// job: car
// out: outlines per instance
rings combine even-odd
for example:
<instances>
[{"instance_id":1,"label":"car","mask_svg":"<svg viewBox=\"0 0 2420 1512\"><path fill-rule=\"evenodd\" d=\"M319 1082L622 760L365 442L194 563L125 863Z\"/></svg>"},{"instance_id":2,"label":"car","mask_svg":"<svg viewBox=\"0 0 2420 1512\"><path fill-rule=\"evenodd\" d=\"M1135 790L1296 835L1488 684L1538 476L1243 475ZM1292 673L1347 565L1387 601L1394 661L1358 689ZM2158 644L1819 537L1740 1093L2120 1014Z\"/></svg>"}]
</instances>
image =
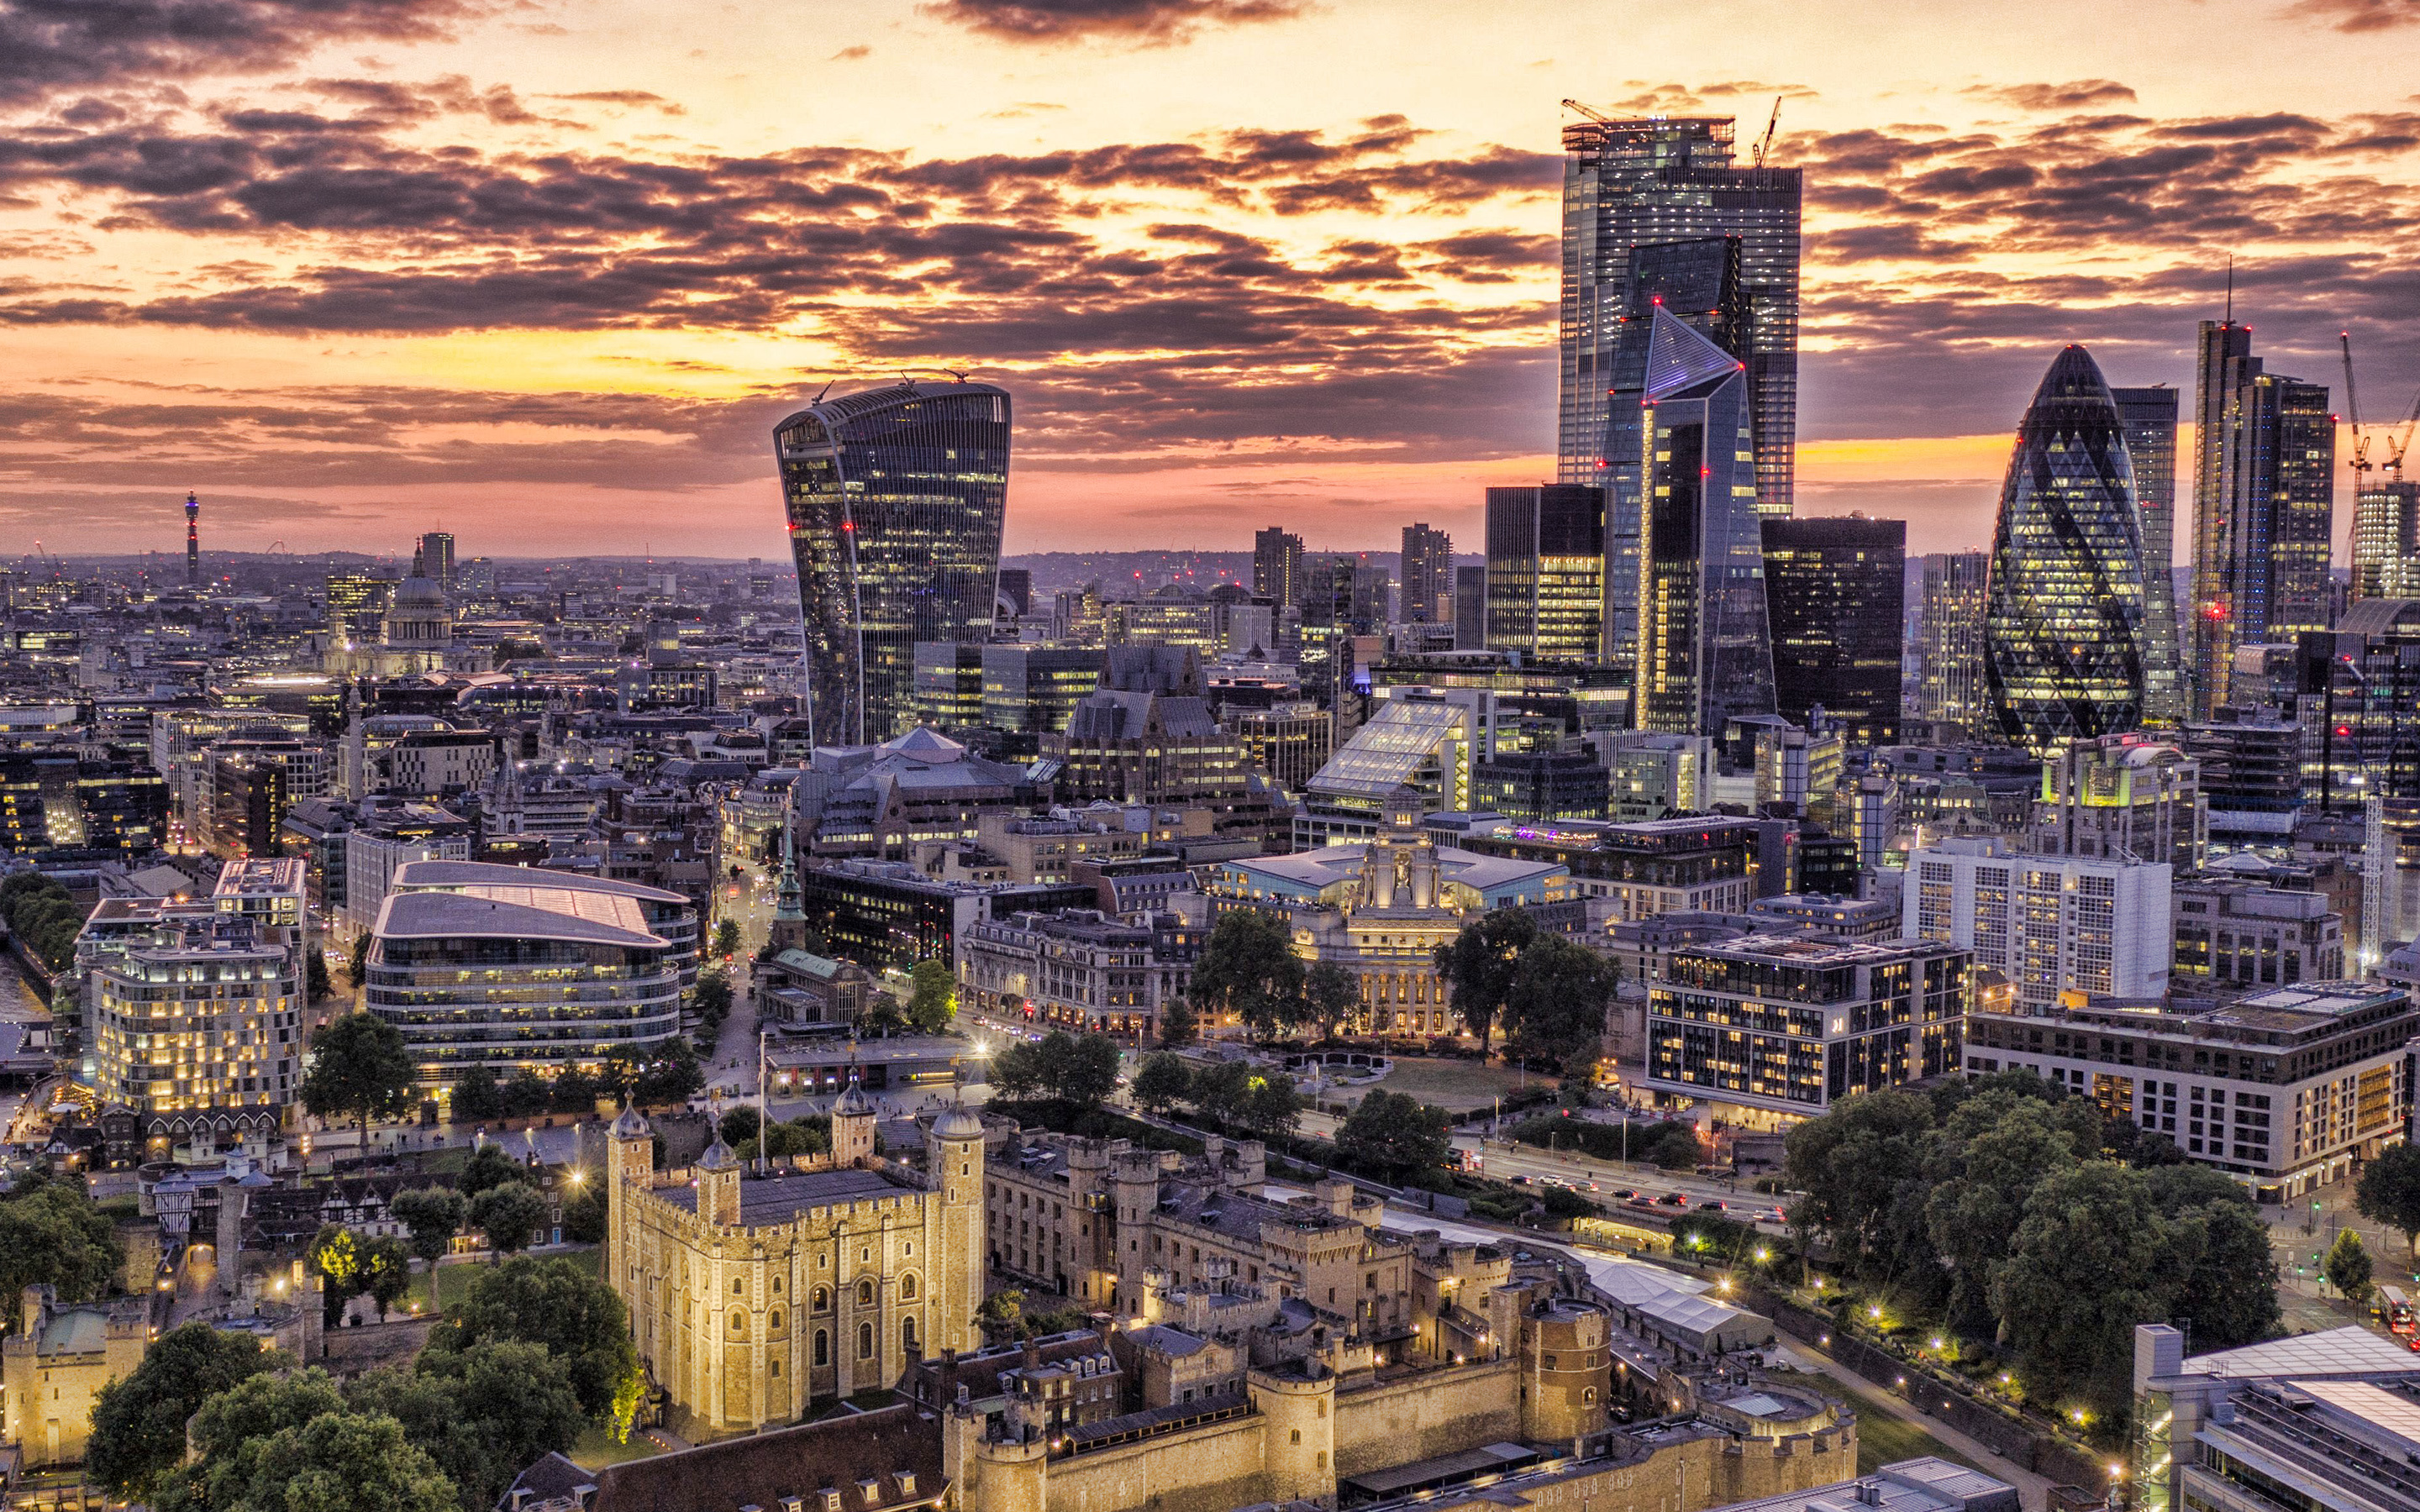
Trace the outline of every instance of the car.
<instances>
[{"instance_id":1,"label":"car","mask_svg":"<svg viewBox=\"0 0 2420 1512\"><path fill-rule=\"evenodd\" d=\"M1608 1195L1615 1199L1626 1201L1639 1197L1640 1194L1632 1189L1617 1189Z\"/></svg>"},{"instance_id":2,"label":"car","mask_svg":"<svg viewBox=\"0 0 2420 1512\"><path fill-rule=\"evenodd\" d=\"M1704 1211L1728 1212L1728 1205L1724 1200L1709 1198L1696 1203L1696 1211Z\"/></svg>"},{"instance_id":3,"label":"car","mask_svg":"<svg viewBox=\"0 0 2420 1512\"><path fill-rule=\"evenodd\" d=\"M1659 1196L1654 1199L1655 1205L1672 1207L1685 1207L1688 1199L1681 1193L1670 1193Z\"/></svg>"},{"instance_id":4,"label":"car","mask_svg":"<svg viewBox=\"0 0 2420 1512\"><path fill-rule=\"evenodd\" d=\"M1787 1223L1787 1216L1778 1207L1764 1210L1757 1215L1759 1221L1776 1223Z\"/></svg>"},{"instance_id":5,"label":"car","mask_svg":"<svg viewBox=\"0 0 2420 1512\"><path fill-rule=\"evenodd\" d=\"M1656 1205L1654 1200L1642 1195L1630 1196L1623 1205L1634 1208L1652 1211Z\"/></svg>"},{"instance_id":6,"label":"car","mask_svg":"<svg viewBox=\"0 0 2420 1512\"><path fill-rule=\"evenodd\" d=\"M1584 1186L1587 1191L1595 1192L1602 1190L1596 1181L1586 1181L1574 1184L1580 1186Z\"/></svg>"}]
</instances>

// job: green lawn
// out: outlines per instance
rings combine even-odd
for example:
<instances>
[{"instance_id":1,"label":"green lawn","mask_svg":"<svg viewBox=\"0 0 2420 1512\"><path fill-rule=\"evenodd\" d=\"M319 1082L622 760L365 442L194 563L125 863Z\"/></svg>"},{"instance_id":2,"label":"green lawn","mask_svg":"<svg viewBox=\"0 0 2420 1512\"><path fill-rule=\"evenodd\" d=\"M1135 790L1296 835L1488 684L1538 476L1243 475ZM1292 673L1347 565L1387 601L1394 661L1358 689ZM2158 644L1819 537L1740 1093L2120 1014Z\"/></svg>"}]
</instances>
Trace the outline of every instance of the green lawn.
<instances>
[{"instance_id":1,"label":"green lawn","mask_svg":"<svg viewBox=\"0 0 2420 1512\"><path fill-rule=\"evenodd\" d=\"M436 1272L438 1307L441 1311L456 1304L466 1295L475 1277L492 1264L488 1258L473 1261L458 1261L440 1265ZM596 1275L601 1263L601 1249L593 1247L553 1251L541 1257L564 1259L592 1277ZM417 1292L425 1300L427 1293L424 1288Z\"/></svg>"},{"instance_id":2,"label":"green lawn","mask_svg":"<svg viewBox=\"0 0 2420 1512\"><path fill-rule=\"evenodd\" d=\"M584 1469L597 1471L613 1464L653 1457L664 1452L642 1432L633 1431L625 1443L615 1443L604 1429L591 1426L568 1452L568 1457Z\"/></svg>"},{"instance_id":3,"label":"green lawn","mask_svg":"<svg viewBox=\"0 0 2420 1512\"><path fill-rule=\"evenodd\" d=\"M1371 1086L1401 1094L1407 1094L1449 1111L1461 1112L1488 1106L1496 1097L1512 1092L1526 1084L1521 1074L1513 1069L1460 1058L1397 1058L1388 1075ZM1322 1092L1322 1101L1347 1100L1357 1102L1366 1088ZM1527 1085L1540 1085L1541 1077L1528 1076Z\"/></svg>"},{"instance_id":4,"label":"green lawn","mask_svg":"<svg viewBox=\"0 0 2420 1512\"><path fill-rule=\"evenodd\" d=\"M1898 1417L1870 1393L1852 1387L1830 1374L1802 1378L1808 1388L1842 1400L1856 1418L1858 1439L1857 1473L1868 1474L1886 1464L1921 1457L1935 1457L1987 1473L1993 1473L1947 1445L1922 1427ZM1789 1372L1774 1372L1786 1379Z\"/></svg>"}]
</instances>

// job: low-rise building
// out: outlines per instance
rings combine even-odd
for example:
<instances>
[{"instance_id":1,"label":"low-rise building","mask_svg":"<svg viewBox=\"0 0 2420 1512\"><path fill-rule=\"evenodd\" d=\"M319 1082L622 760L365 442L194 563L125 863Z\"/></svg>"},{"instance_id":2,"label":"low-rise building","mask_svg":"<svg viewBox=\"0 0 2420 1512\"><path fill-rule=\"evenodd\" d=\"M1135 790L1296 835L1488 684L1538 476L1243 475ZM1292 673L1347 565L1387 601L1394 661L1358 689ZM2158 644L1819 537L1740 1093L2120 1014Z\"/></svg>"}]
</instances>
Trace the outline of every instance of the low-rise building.
<instances>
[{"instance_id":1,"label":"low-rise building","mask_svg":"<svg viewBox=\"0 0 2420 1512\"><path fill-rule=\"evenodd\" d=\"M1144 924L1128 923L1094 909L1072 909L1054 914L1021 913L976 922L961 936L956 969L963 1009L997 1017L1144 1040L1154 1034L1165 1006L1184 996L1207 931L1171 915L1156 916Z\"/></svg>"},{"instance_id":2,"label":"low-rise building","mask_svg":"<svg viewBox=\"0 0 2420 1512\"><path fill-rule=\"evenodd\" d=\"M1648 994L1646 1086L1652 1090L1794 1117L1818 1117L1840 1098L1955 1072L1962 1064L1971 952L1927 941L1856 944L1774 934L1760 934L1676 949Z\"/></svg>"},{"instance_id":3,"label":"low-rise building","mask_svg":"<svg viewBox=\"0 0 2420 1512\"><path fill-rule=\"evenodd\" d=\"M830 949L871 968L908 968L926 958L955 964L961 939L980 920L1021 911L1047 913L1091 906L1098 897L1095 886L1075 882L1027 885L938 880L903 862L850 860L813 864L800 876L802 911Z\"/></svg>"},{"instance_id":4,"label":"low-rise building","mask_svg":"<svg viewBox=\"0 0 2420 1512\"><path fill-rule=\"evenodd\" d=\"M1628 921L1673 912L1743 912L1761 891L1780 892L1782 886L1761 889L1758 876L1759 827L1755 820L1676 817L1627 823L1568 822L1549 826L1501 825L1487 834L1474 833L1461 843L1476 854L1557 863L1568 872L1575 896L1615 900L1616 917Z\"/></svg>"},{"instance_id":5,"label":"low-rise building","mask_svg":"<svg viewBox=\"0 0 2420 1512\"><path fill-rule=\"evenodd\" d=\"M2212 877L2180 882L2173 891L2175 935L2172 987L2182 993L2243 992L2341 978L2344 974L2343 920L2321 893Z\"/></svg>"},{"instance_id":6,"label":"low-rise building","mask_svg":"<svg viewBox=\"0 0 2420 1512\"><path fill-rule=\"evenodd\" d=\"M2404 1047L2420 1030L2420 1011L2406 990L2368 981L2334 981L2263 991L2214 1008L2116 1005L2015 1013L1975 1012L1968 1019L1964 1064L1970 1074L2027 1069L2096 1101L2107 1114L2166 1136L2190 1160L2216 1166L2278 1201L2350 1174L2353 1165L2403 1136L2412 1105Z\"/></svg>"},{"instance_id":7,"label":"low-rise building","mask_svg":"<svg viewBox=\"0 0 2420 1512\"><path fill-rule=\"evenodd\" d=\"M1947 942L1972 950L1978 963L1997 969L2016 984L2019 1004L2044 1011L2070 998L2145 1000L2165 994L2174 951L2170 928L2171 864L2120 856L2019 855L1998 839L1947 839L1910 853L1902 896L1901 932L1908 937Z\"/></svg>"}]
</instances>

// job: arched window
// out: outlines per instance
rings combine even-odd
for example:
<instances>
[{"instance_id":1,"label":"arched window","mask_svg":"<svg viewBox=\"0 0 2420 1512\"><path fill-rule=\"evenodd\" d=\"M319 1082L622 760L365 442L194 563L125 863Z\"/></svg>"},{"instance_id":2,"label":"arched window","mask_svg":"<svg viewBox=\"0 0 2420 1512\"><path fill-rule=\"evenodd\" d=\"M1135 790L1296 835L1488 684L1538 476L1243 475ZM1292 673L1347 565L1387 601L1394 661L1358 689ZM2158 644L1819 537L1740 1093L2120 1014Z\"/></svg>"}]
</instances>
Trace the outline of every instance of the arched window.
<instances>
[{"instance_id":1,"label":"arched window","mask_svg":"<svg viewBox=\"0 0 2420 1512\"><path fill-rule=\"evenodd\" d=\"M1301 1441L1301 1435L1299 1429L1291 1430L1290 1443L1294 1444L1299 1444Z\"/></svg>"},{"instance_id":2,"label":"arched window","mask_svg":"<svg viewBox=\"0 0 2420 1512\"><path fill-rule=\"evenodd\" d=\"M829 1310L830 1304L828 1288L817 1287L812 1291L811 1304L813 1311L821 1312Z\"/></svg>"},{"instance_id":3,"label":"arched window","mask_svg":"<svg viewBox=\"0 0 2420 1512\"><path fill-rule=\"evenodd\" d=\"M901 1319L901 1346L904 1352L915 1352L918 1348L916 1319L912 1315Z\"/></svg>"},{"instance_id":4,"label":"arched window","mask_svg":"<svg viewBox=\"0 0 2420 1512\"><path fill-rule=\"evenodd\" d=\"M898 1295L901 1301L912 1301L917 1297L918 1291L917 1278L912 1273L901 1277L898 1286Z\"/></svg>"},{"instance_id":5,"label":"arched window","mask_svg":"<svg viewBox=\"0 0 2420 1512\"><path fill-rule=\"evenodd\" d=\"M858 1302L860 1305L871 1305L875 1299L875 1287L872 1279L861 1279L858 1285Z\"/></svg>"},{"instance_id":6,"label":"arched window","mask_svg":"<svg viewBox=\"0 0 2420 1512\"><path fill-rule=\"evenodd\" d=\"M783 1314L778 1310L771 1313L768 1317L768 1331L778 1332L783 1327Z\"/></svg>"},{"instance_id":7,"label":"arched window","mask_svg":"<svg viewBox=\"0 0 2420 1512\"><path fill-rule=\"evenodd\" d=\"M746 1315L742 1310L735 1309L730 1313L728 1330L729 1335L736 1338L747 1336Z\"/></svg>"},{"instance_id":8,"label":"arched window","mask_svg":"<svg viewBox=\"0 0 2420 1512\"><path fill-rule=\"evenodd\" d=\"M830 1360L829 1335L827 1331L819 1329L814 1333L813 1347L813 1364L819 1367L829 1365Z\"/></svg>"},{"instance_id":9,"label":"arched window","mask_svg":"<svg viewBox=\"0 0 2420 1512\"><path fill-rule=\"evenodd\" d=\"M873 1359L875 1350L875 1336L873 1325L870 1321L859 1324L858 1357L862 1360Z\"/></svg>"},{"instance_id":10,"label":"arched window","mask_svg":"<svg viewBox=\"0 0 2420 1512\"><path fill-rule=\"evenodd\" d=\"M1583 1388L1582 1399L1584 1404L1593 1404L1596 1399L1596 1390L1592 1387Z\"/></svg>"}]
</instances>

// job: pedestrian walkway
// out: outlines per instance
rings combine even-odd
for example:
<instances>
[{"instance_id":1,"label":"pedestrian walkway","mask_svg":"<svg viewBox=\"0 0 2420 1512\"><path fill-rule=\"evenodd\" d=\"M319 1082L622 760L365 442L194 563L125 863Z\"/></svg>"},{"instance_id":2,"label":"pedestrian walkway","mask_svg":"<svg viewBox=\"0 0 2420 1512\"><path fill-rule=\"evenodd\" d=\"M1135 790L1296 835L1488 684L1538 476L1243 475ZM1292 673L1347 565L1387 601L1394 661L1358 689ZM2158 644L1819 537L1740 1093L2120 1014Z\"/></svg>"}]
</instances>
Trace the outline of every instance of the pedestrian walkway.
<instances>
[{"instance_id":1,"label":"pedestrian walkway","mask_svg":"<svg viewBox=\"0 0 2420 1512\"><path fill-rule=\"evenodd\" d=\"M2051 1480L2018 1464L1951 1426L1921 1412L1886 1385L1865 1379L1821 1348L1792 1337L1782 1346L1792 1354L1807 1357L1826 1373L1876 1401L1895 1417L1931 1435L1990 1473L2017 1487L2026 1512L2040 1512L2047 1506Z\"/></svg>"}]
</instances>

